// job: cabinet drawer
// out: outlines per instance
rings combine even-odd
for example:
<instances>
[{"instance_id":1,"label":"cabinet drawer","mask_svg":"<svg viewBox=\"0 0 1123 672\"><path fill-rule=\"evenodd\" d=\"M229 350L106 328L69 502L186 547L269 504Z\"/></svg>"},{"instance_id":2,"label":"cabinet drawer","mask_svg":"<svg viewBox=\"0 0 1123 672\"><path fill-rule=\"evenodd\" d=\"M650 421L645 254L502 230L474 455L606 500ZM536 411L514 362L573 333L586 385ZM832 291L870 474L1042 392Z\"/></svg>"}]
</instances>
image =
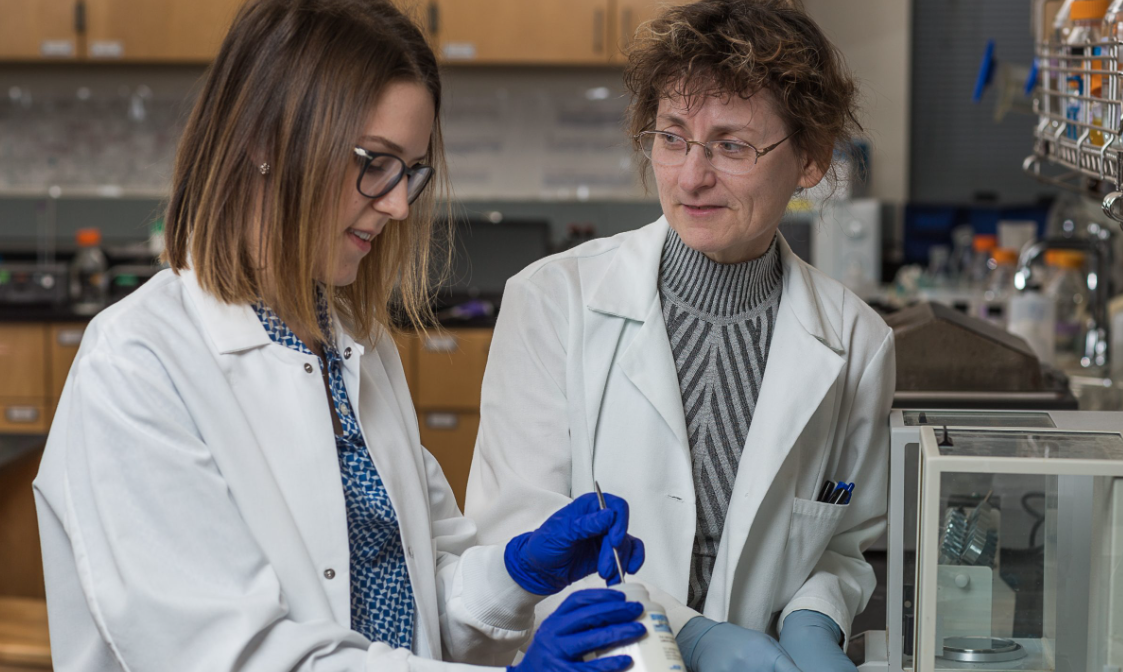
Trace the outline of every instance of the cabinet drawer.
<instances>
[{"instance_id":1,"label":"cabinet drawer","mask_svg":"<svg viewBox=\"0 0 1123 672\"><path fill-rule=\"evenodd\" d=\"M31 599L0 596L0 672L25 672L51 670L51 663L46 603L43 599Z\"/></svg>"},{"instance_id":2,"label":"cabinet drawer","mask_svg":"<svg viewBox=\"0 0 1123 672\"><path fill-rule=\"evenodd\" d=\"M49 370L48 374L50 383L49 397L57 402L60 396L70 368L77 353L86 325L85 323L63 323L50 325L48 334Z\"/></svg>"},{"instance_id":3,"label":"cabinet drawer","mask_svg":"<svg viewBox=\"0 0 1123 672\"><path fill-rule=\"evenodd\" d=\"M416 360L416 351L418 347L419 340L416 334L412 333L403 333L395 336L394 338L402 363L405 374L406 381L409 388L411 397L416 405L417 402L416 389L417 389Z\"/></svg>"},{"instance_id":4,"label":"cabinet drawer","mask_svg":"<svg viewBox=\"0 0 1123 672\"><path fill-rule=\"evenodd\" d=\"M0 397L0 433L16 434L37 433L46 433L50 425L47 403L45 398Z\"/></svg>"},{"instance_id":5,"label":"cabinet drawer","mask_svg":"<svg viewBox=\"0 0 1123 672\"><path fill-rule=\"evenodd\" d=\"M468 410L478 412L480 401L480 390L492 334L492 329L460 329L423 334L418 345L416 367L417 377L415 399L420 410Z\"/></svg>"},{"instance_id":6,"label":"cabinet drawer","mask_svg":"<svg viewBox=\"0 0 1123 672\"><path fill-rule=\"evenodd\" d=\"M0 325L0 397L33 397L37 398L46 396L46 375L44 363L45 349L45 326L41 324Z\"/></svg>"},{"instance_id":7,"label":"cabinet drawer","mask_svg":"<svg viewBox=\"0 0 1123 672\"><path fill-rule=\"evenodd\" d=\"M424 412L419 414L419 421L421 442L438 461L455 495L458 505L463 510L466 489L479 422L478 413L434 412Z\"/></svg>"}]
</instances>

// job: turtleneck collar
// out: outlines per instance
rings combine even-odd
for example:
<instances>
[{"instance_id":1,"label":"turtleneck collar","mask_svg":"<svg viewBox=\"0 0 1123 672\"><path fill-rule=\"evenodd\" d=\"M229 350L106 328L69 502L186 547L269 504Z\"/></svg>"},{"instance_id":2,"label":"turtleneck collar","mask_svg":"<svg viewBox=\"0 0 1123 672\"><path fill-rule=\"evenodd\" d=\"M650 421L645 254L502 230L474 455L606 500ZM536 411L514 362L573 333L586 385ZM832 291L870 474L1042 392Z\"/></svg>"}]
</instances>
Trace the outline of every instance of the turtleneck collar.
<instances>
[{"instance_id":1,"label":"turtleneck collar","mask_svg":"<svg viewBox=\"0 0 1123 672\"><path fill-rule=\"evenodd\" d=\"M660 290L701 313L726 318L750 311L765 302L782 281L783 272L777 240L775 236L766 252L758 258L735 264L722 264L687 246L673 229L669 229L663 248L660 266Z\"/></svg>"}]
</instances>

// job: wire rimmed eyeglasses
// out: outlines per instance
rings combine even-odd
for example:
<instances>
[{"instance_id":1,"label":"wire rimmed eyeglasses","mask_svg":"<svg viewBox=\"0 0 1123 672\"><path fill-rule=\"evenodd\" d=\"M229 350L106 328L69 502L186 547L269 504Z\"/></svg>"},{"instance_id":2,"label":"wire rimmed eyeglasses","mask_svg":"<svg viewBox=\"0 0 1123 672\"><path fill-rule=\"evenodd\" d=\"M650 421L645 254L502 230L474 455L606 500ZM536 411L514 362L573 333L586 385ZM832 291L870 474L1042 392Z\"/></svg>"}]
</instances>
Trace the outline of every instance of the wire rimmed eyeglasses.
<instances>
[{"instance_id":1,"label":"wire rimmed eyeglasses","mask_svg":"<svg viewBox=\"0 0 1123 672\"><path fill-rule=\"evenodd\" d=\"M794 131L777 142L761 149L742 141L726 139L713 140L705 142L688 139L680 135L666 131L651 130L639 133L635 138L644 154L653 164L670 167L675 167L683 165L692 145L700 146L711 166L717 170L730 174L741 175L749 173L755 166L759 159L775 149L798 132Z\"/></svg>"},{"instance_id":2,"label":"wire rimmed eyeglasses","mask_svg":"<svg viewBox=\"0 0 1123 672\"><path fill-rule=\"evenodd\" d=\"M367 198L378 199L391 192L404 177L407 181L407 201L411 204L418 198L428 184L434 172L433 167L422 164L407 166L404 160L393 154L374 152L355 146L353 151L360 168L357 184L358 191Z\"/></svg>"}]
</instances>

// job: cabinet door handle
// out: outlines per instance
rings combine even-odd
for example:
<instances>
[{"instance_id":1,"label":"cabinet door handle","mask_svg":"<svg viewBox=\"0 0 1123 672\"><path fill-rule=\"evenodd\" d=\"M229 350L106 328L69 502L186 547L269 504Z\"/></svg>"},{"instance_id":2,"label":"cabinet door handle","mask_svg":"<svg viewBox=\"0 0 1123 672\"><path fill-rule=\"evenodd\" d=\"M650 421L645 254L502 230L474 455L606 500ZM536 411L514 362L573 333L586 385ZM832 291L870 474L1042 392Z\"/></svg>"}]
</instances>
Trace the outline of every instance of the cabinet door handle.
<instances>
[{"instance_id":1,"label":"cabinet door handle","mask_svg":"<svg viewBox=\"0 0 1123 672\"><path fill-rule=\"evenodd\" d=\"M429 34L433 36L437 35L439 28L439 7L436 2L430 2L428 6L428 24Z\"/></svg>"},{"instance_id":2,"label":"cabinet door handle","mask_svg":"<svg viewBox=\"0 0 1123 672\"><path fill-rule=\"evenodd\" d=\"M86 32L86 5L84 0L77 0L74 7L74 28L76 33L83 34Z\"/></svg>"},{"instance_id":3,"label":"cabinet door handle","mask_svg":"<svg viewBox=\"0 0 1123 672\"><path fill-rule=\"evenodd\" d=\"M593 49L594 53L602 54L604 50L605 14L605 10L601 9L594 10L593 23Z\"/></svg>"}]
</instances>

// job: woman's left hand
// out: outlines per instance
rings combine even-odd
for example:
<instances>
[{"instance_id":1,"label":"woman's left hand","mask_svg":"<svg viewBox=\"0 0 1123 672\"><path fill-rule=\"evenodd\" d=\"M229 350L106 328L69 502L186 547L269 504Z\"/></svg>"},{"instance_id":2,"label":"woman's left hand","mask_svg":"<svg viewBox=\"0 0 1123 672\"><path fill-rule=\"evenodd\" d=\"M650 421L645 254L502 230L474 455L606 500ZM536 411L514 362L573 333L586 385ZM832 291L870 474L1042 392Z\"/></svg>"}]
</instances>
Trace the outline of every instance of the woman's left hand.
<instances>
[{"instance_id":1,"label":"woman's left hand","mask_svg":"<svg viewBox=\"0 0 1123 672\"><path fill-rule=\"evenodd\" d=\"M797 610L788 615L784 622L779 641L801 670L814 670L818 672L857 672L857 668L841 648L842 632L838 625L829 617L819 612L808 610Z\"/></svg>"},{"instance_id":2,"label":"woman's left hand","mask_svg":"<svg viewBox=\"0 0 1123 672\"><path fill-rule=\"evenodd\" d=\"M551 516L537 530L517 536L508 543L504 557L508 572L519 585L529 592L540 595L552 595L596 571L611 584L620 582L613 555L613 547L619 554L621 563L626 573L635 573L644 563L644 547L640 540L627 534L629 512L627 503L618 497L605 493L606 509L601 510L595 493L588 493L577 498Z\"/></svg>"}]
</instances>

